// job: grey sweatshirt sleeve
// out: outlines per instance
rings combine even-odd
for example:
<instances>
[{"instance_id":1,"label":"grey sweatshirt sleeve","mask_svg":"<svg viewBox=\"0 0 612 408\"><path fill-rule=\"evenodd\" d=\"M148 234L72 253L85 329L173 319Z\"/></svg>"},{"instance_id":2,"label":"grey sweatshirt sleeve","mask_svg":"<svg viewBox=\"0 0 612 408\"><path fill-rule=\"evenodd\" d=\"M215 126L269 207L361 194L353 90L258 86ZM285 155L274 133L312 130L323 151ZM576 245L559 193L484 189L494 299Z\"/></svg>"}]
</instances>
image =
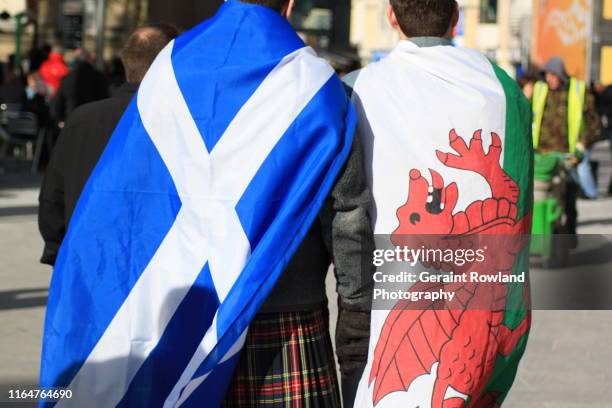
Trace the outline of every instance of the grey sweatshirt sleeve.
<instances>
[{"instance_id":1,"label":"grey sweatshirt sleeve","mask_svg":"<svg viewBox=\"0 0 612 408\"><path fill-rule=\"evenodd\" d=\"M359 137L356 136L350 156L321 214L321 221L326 244L331 254L337 283L338 303L338 318L336 332L336 348L341 374L343 397L346 407L354 400L358 383L367 361L370 330L370 320L374 272L371 259L374 248L374 242L369 212L371 203L371 194L368 188L364 171L363 154Z\"/></svg>"},{"instance_id":2,"label":"grey sweatshirt sleeve","mask_svg":"<svg viewBox=\"0 0 612 408\"><path fill-rule=\"evenodd\" d=\"M359 138L355 137L350 156L326 203L321 215L321 219L325 241L332 258L337 284L337 290L340 300L347 309L358 311L369 311L371 306L373 268L371 264L371 259L374 248L374 242L369 212L371 203L371 194L367 186L364 170L363 155Z\"/></svg>"}]
</instances>

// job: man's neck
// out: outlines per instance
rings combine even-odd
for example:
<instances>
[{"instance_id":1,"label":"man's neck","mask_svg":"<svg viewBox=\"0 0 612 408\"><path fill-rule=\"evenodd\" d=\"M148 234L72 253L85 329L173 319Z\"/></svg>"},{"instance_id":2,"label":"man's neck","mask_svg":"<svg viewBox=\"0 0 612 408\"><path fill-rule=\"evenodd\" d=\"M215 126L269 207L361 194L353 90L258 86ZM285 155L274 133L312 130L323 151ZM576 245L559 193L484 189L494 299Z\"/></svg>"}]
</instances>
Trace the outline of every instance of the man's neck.
<instances>
[{"instance_id":1,"label":"man's neck","mask_svg":"<svg viewBox=\"0 0 612 408\"><path fill-rule=\"evenodd\" d=\"M444 46L453 45L450 39L443 37L424 36L422 37L410 37L406 39L420 47Z\"/></svg>"}]
</instances>

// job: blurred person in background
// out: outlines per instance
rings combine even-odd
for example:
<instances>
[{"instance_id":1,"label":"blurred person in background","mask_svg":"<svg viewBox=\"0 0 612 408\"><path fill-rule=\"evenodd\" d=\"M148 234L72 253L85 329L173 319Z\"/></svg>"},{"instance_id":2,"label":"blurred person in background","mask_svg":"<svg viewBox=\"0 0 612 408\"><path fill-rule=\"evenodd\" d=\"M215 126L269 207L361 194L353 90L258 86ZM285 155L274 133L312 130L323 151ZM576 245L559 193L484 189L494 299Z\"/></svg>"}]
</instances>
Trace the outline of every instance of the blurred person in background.
<instances>
[{"instance_id":1,"label":"blurred person in background","mask_svg":"<svg viewBox=\"0 0 612 408\"><path fill-rule=\"evenodd\" d=\"M31 72L27 77L27 81L25 90L27 99L24 106L24 110L36 114L40 126L48 127L51 125L51 121L48 103L48 89L38 72Z\"/></svg>"},{"instance_id":2,"label":"blurred person in background","mask_svg":"<svg viewBox=\"0 0 612 408\"><path fill-rule=\"evenodd\" d=\"M49 162L57 134L55 123L51 117L49 106L49 89L37 71L32 71L27 75L25 92L26 94L26 100L22 108L23 111L35 114L38 122L39 130L44 130L44 142L41 148L38 164L40 170L44 170Z\"/></svg>"},{"instance_id":3,"label":"blurred person in background","mask_svg":"<svg viewBox=\"0 0 612 408\"><path fill-rule=\"evenodd\" d=\"M541 153L555 152L568 153L576 155L575 163L577 167L571 174L566 187L565 210L567 221L567 230L560 232L575 235L578 216L576 202L581 187L584 195L589 198L597 198L597 187L591 170L589 158L589 149L594 142L598 140L600 128L593 95L588 92L584 82L568 76L563 60L558 57L552 57L541 70L545 81L538 81L535 86L532 98L533 116L533 131L534 147Z\"/></svg>"},{"instance_id":4,"label":"blurred person in background","mask_svg":"<svg viewBox=\"0 0 612 408\"><path fill-rule=\"evenodd\" d=\"M41 262L53 266L59 249L62 242L75 206L88 178L104 150L109 139L148 69L159 52L173 39L178 35L178 31L170 25L158 24L144 26L138 29L129 37L121 54L125 69L127 82L122 86L114 97L84 105L76 109L68 120L60 135L45 176L43 182L39 198L39 228L45 243Z\"/></svg>"},{"instance_id":5,"label":"blurred person in background","mask_svg":"<svg viewBox=\"0 0 612 408\"><path fill-rule=\"evenodd\" d=\"M39 48L34 48L30 51L28 56L29 64L29 71L32 72L38 71L43 63L47 60L51 51L51 47L49 44L45 44Z\"/></svg>"},{"instance_id":6,"label":"blurred person in background","mask_svg":"<svg viewBox=\"0 0 612 408\"><path fill-rule=\"evenodd\" d=\"M108 79L110 87L111 95L114 95L121 86L125 81L125 72L123 64L120 58L115 57L106 65L105 74Z\"/></svg>"},{"instance_id":7,"label":"blurred person in background","mask_svg":"<svg viewBox=\"0 0 612 408\"><path fill-rule=\"evenodd\" d=\"M14 105L17 110L21 109L26 101L26 88L24 80L21 74L21 70L15 66L14 59L14 55L10 55L6 64L3 64L3 80L0 86L0 103Z\"/></svg>"},{"instance_id":8,"label":"blurred person in background","mask_svg":"<svg viewBox=\"0 0 612 408\"><path fill-rule=\"evenodd\" d=\"M77 49L74 55L74 63L71 71L63 78L55 96L52 101L52 113L54 118L58 123L61 129L63 123L73 110L84 104L107 98L110 96L108 83L106 77L92 65L95 58L93 54L84 49Z\"/></svg>"},{"instance_id":9,"label":"blurred person in background","mask_svg":"<svg viewBox=\"0 0 612 408\"><path fill-rule=\"evenodd\" d=\"M62 80L69 72L69 68L64 59L63 50L59 45L55 45L50 51L46 60L40 65L39 72L43 80L47 85L49 87L50 95L54 96L60 86Z\"/></svg>"},{"instance_id":10,"label":"blurred person in background","mask_svg":"<svg viewBox=\"0 0 612 408\"><path fill-rule=\"evenodd\" d=\"M32 99L36 96L40 96L44 98L44 99L48 99L48 93L49 91L47 87L40 74L36 71L32 71L27 75L26 84L26 94L28 99Z\"/></svg>"},{"instance_id":11,"label":"blurred person in background","mask_svg":"<svg viewBox=\"0 0 612 408\"><path fill-rule=\"evenodd\" d=\"M535 85L539 79L539 75L538 71L537 71L532 68L530 68L519 78L518 82L526 98L531 99L532 97Z\"/></svg>"},{"instance_id":12,"label":"blurred person in background","mask_svg":"<svg viewBox=\"0 0 612 408\"><path fill-rule=\"evenodd\" d=\"M595 94L597 110L600 116L602 131L602 139L609 141L611 154L612 154L612 84L605 86L601 84L595 87ZM608 195L612 195L612 176L611 176L607 191Z\"/></svg>"}]
</instances>

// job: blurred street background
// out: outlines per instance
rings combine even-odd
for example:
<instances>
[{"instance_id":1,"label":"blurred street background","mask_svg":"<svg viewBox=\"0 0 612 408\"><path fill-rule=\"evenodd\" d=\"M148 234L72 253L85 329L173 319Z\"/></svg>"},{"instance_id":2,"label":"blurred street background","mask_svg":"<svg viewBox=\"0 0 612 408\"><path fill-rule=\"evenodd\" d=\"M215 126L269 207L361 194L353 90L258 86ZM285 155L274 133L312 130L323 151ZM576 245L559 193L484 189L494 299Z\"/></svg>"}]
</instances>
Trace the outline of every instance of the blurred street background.
<instances>
[{"instance_id":1,"label":"blurred street background","mask_svg":"<svg viewBox=\"0 0 612 408\"><path fill-rule=\"evenodd\" d=\"M43 63L60 60L67 73L87 66L87 81L101 85L99 94L92 90L88 98L92 101L113 94L123 81L122 67L118 55L128 35L144 22L166 22L187 29L213 14L222 0L0 0L0 386L37 384L42 328L51 268L39 263L43 244L37 225L38 194L45 167L64 121L72 108L70 97L59 91L60 81L49 80ZM540 66L553 55L562 57L570 74L587 82L591 92L599 93L612 83L612 0L459 0L461 18L455 43L478 49L494 60L522 84L532 81ZM513 408L538 407L553 408L612 407L612 311L584 311L534 311L532 332L516 383L505 406ZM387 23L385 13L388 2L381 0L300 0L292 22L304 39L333 64L341 75L387 55L398 39ZM579 201L579 234L609 234L601 246L584 253L572 251L566 272L579 275L591 264L612 271L612 200L611 194L612 159L609 141L603 139L593 146L592 156L601 198ZM534 286L546 284L558 272L535 267L532 271ZM328 287L332 325L337 312L331 273Z\"/></svg>"},{"instance_id":2,"label":"blurred street background","mask_svg":"<svg viewBox=\"0 0 612 408\"><path fill-rule=\"evenodd\" d=\"M553 55L560 56L566 63L569 74L587 82L609 84L612 80L612 0L459 0L460 18L454 43L479 49L518 79L534 66L541 66ZM0 60L5 62L5 67L21 69L25 74L35 71L51 48L58 45L68 62L73 61L76 51L84 49L94 55L95 65L113 81L119 77L118 53L130 33L138 26L146 22L163 22L173 24L182 29L188 29L214 14L222 0L175 0L171 2L159 0L0 0ZM338 69L346 70L379 58L391 50L398 38L386 21L387 0L299 0L291 21L306 42L331 60Z\"/></svg>"}]
</instances>

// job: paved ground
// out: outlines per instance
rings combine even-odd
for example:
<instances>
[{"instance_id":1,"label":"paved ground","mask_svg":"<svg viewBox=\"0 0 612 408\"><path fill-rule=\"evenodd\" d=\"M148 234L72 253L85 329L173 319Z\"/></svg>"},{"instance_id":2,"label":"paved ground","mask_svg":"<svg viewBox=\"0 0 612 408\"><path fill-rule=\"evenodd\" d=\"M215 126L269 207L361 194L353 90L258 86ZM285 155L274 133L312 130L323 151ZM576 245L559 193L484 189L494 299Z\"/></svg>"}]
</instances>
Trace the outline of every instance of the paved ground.
<instances>
[{"instance_id":1,"label":"paved ground","mask_svg":"<svg viewBox=\"0 0 612 408\"><path fill-rule=\"evenodd\" d=\"M37 227L36 212L38 177L18 177L0 176L0 243L0 384L22 383L27 384L35 383L38 371L40 348L40 342L46 297L50 274L50 268L41 265L37 262L42 246Z\"/></svg>"},{"instance_id":2,"label":"paved ground","mask_svg":"<svg viewBox=\"0 0 612 408\"><path fill-rule=\"evenodd\" d=\"M612 407L612 311L536 311L530 340L515 386L505 407L514 408L553 408ZM26 385L36 383L46 292L50 276L50 269L37 263L43 245L37 231L36 209L38 177L0 175L0 386L12 384ZM581 233L612 234L612 197L593 201L580 201ZM574 277L585 273L587 266L580 264L594 252L599 260L600 265L612 272L612 244L609 240L590 253L573 255L574 265L569 269ZM607 149L603 146L598 149L596 157L602 162L601 185L609 179L612 167ZM535 270L532 274L535 282L551 279L551 271ZM332 306L332 317L337 311ZM336 302L330 298L330 305Z\"/></svg>"},{"instance_id":3,"label":"paved ground","mask_svg":"<svg viewBox=\"0 0 612 408\"><path fill-rule=\"evenodd\" d=\"M532 330L526 352L520 367L518 377L504 408L521 408L525 407L560 408L612 407L612 311L534 311ZM546 271L536 270L532 272L532 281L535 289L537 279L550 280L550 275L556 272L568 272L575 276L583 276L594 268L591 261L602 260L597 269L612 273L612 198L579 202L580 221L579 234L611 234L590 259L580 256L580 252L572 254L571 262L579 263L565 271ZM594 158L600 161L600 190L605 193L612 170L612 165L607 144L597 148ZM612 296L612 288L609 288L608 297Z\"/></svg>"}]
</instances>

